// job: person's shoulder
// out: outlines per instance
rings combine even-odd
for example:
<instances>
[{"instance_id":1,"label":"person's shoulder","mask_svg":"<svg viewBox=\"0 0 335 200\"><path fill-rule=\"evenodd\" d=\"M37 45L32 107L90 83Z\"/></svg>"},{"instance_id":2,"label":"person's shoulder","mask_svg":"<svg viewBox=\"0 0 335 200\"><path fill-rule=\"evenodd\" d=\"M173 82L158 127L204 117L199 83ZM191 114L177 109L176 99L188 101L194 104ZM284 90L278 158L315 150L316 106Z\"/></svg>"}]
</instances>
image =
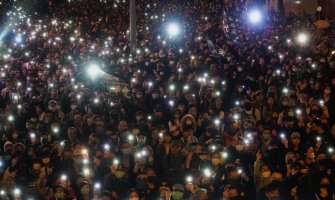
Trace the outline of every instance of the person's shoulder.
<instances>
[{"instance_id":1,"label":"person's shoulder","mask_svg":"<svg viewBox=\"0 0 335 200\"><path fill-rule=\"evenodd\" d=\"M112 172L109 172L109 173L105 175L105 180L112 180L116 179L115 173L114 175Z\"/></svg>"}]
</instances>

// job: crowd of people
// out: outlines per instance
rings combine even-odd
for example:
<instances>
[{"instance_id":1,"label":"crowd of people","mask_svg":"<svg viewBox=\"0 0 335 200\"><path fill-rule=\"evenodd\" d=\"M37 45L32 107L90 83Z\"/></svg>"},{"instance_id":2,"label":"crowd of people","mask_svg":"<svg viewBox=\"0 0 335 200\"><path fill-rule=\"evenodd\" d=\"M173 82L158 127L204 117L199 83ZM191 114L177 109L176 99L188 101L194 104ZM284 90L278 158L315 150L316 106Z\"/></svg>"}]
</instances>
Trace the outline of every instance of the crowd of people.
<instances>
[{"instance_id":1,"label":"crowd of people","mask_svg":"<svg viewBox=\"0 0 335 200\"><path fill-rule=\"evenodd\" d=\"M318 29L312 25L313 17L303 18L291 15L285 18L273 10L264 13L260 23L250 23L248 11L261 5L243 1L200 0L166 0L162 1L146 0L136 1L137 19L137 50L130 49L129 32L129 2L124 0L85 0L49 1L41 0L35 5L30 1L16 1L0 2L2 16L0 38L0 129L1 133L0 150L0 199L29 200L63 200L67 199L90 200L157 200L207 200L335 200L335 151L335 42L333 29ZM167 30L172 22L175 33Z\"/></svg>"}]
</instances>

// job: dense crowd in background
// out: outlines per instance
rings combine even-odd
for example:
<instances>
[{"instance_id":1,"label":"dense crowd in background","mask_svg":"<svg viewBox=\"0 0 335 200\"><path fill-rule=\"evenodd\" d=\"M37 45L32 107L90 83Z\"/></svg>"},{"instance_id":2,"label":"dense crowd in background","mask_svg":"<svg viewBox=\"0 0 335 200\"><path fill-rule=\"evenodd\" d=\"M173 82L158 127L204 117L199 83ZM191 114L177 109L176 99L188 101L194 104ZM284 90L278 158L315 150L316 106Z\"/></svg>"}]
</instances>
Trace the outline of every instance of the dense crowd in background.
<instances>
[{"instance_id":1,"label":"dense crowd in background","mask_svg":"<svg viewBox=\"0 0 335 200\"><path fill-rule=\"evenodd\" d=\"M129 2L122 0L86 0L58 1L5 1L0 4L2 14L0 36L0 129L1 133L0 150L0 199L29 200L95 199L104 200L120 199L175 200L185 199L198 200L331 200L335 199L335 148L335 42L333 28L318 29L312 25L315 16L299 17L292 14L285 18L272 9L264 13L264 18L261 24L249 24L247 11L261 4L240 1L198 0L193 1L179 0L137 0L137 49L132 53L129 42ZM174 38L168 35L166 29L169 22L178 23L182 32ZM300 32L307 34L309 40L302 45L295 39ZM93 65L101 69L100 74L88 69ZM105 77L113 77L113 81Z\"/></svg>"}]
</instances>

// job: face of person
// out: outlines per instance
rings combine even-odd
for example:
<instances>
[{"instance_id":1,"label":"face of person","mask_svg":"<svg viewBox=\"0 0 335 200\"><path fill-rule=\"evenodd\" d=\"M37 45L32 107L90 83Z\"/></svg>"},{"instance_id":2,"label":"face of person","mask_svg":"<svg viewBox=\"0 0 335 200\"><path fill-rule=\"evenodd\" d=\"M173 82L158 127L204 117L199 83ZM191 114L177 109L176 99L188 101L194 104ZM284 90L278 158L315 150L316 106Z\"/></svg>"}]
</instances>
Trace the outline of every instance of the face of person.
<instances>
[{"instance_id":1,"label":"face of person","mask_svg":"<svg viewBox=\"0 0 335 200\"><path fill-rule=\"evenodd\" d=\"M185 130L183 133L183 135L185 138L189 138L193 133L194 132L190 129L187 129L189 130Z\"/></svg>"},{"instance_id":2,"label":"face of person","mask_svg":"<svg viewBox=\"0 0 335 200\"><path fill-rule=\"evenodd\" d=\"M130 192L129 198L130 200L134 199L138 199L139 197L137 193L136 192L132 192L131 194Z\"/></svg>"},{"instance_id":3,"label":"face of person","mask_svg":"<svg viewBox=\"0 0 335 200\"><path fill-rule=\"evenodd\" d=\"M193 116L197 116L197 109L194 107L193 107L189 109L189 114L191 114Z\"/></svg>"},{"instance_id":4,"label":"face of person","mask_svg":"<svg viewBox=\"0 0 335 200\"><path fill-rule=\"evenodd\" d=\"M121 132L127 129L127 122L123 121L122 120L119 124L119 127L118 128L120 132Z\"/></svg>"},{"instance_id":5,"label":"face of person","mask_svg":"<svg viewBox=\"0 0 335 200\"><path fill-rule=\"evenodd\" d=\"M68 137L70 141L74 141L77 137L77 133L75 129L71 128L68 130Z\"/></svg>"},{"instance_id":6,"label":"face of person","mask_svg":"<svg viewBox=\"0 0 335 200\"><path fill-rule=\"evenodd\" d=\"M283 176L282 178L282 174L277 172L273 172L271 175L271 180L274 181L280 181L281 183Z\"/></svg>"},{"instance_id":7,"label":"face of person","mask_svg":"<svg viewBox=\"0 0 335 200\"><path fill-rule=\"evenodd\" d=\"M181 151L180 150L179 146L175 145L174 144L171 148L171 153L173 154L177 154Z\"/></svg>"},{"instance_id":8,"label":"face of person","mask_svg":"<svg viewBox=\"0 0 335 200\"><path fill-rule=\"evenodd\" d=\"M164 142L166 143L170 143L171 141L171 136L166 134L165 136L164 134Z\"/></svg>"},{"instance_id":9,"label":"face of person","mask_svg":"<svg viewBox=\"0 0 335 200\"><path fill-rule=\"evenodd\" d=\"M263 172L271 170L269 168L269 166L265 165L263 165L261 169L262 173Z\"/></svg>"},{"instance_id":10,"label":"face of person","mask_svg":"<svg viewBox=\"0 0 335 200\"><path fill-rule=\"evenodd\" d=\"M230 198L238 196L238 190L236 189L229 189L227 192L228 198Z\"/></svg>"},{"instance_id":11,"label":"face of person","mask_svg":"<svg viewBox=\"0 0 335 200\"><path fill-rule=\"evenodd\" d=\"M277 188L277 190L266 192L266 197L270 200L271 200L275 199L279 197L279 191Z\"/></svg>"},{"instance_id":12,"label":"face of person","mask_svg":"<svg viewBox=\"0 0 335 200\"><path fill-rule=\"evenodd\" d=\"M292 143L294 146L298 146L300 143L300 138L299 137L296 137L292 138Z\"/></svg>"},{"instance_id":13,"label":"face of person","mask_svg":"<svg viewBox=\"0 0 335 200\"><path fill-rule=\"evenodd\" d=\"M52 113L46 113L45 116L45 122L50 122L53 116Z\"/></svg>"},{"instance_id":14,"label":"face of person","mask_svg":"<svg viewBox=\"0 0 335 200\"><path fill-rule=\"evenodd\" d=\"M75 115L74 122L76 125L81 125L82 123L82 117L78 115L76 117Z\"/></svg>"}]
</instances>

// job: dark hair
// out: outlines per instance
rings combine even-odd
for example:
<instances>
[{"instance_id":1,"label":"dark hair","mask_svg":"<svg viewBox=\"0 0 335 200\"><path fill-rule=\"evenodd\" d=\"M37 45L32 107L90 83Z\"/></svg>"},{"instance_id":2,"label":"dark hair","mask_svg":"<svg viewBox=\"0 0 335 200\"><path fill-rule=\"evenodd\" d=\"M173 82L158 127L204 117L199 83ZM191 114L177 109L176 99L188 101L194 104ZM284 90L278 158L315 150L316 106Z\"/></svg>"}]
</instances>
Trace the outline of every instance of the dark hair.
<instances>
[{"instance_id":1,"label":"dark hair","mask_svg":"<svg viewBox=\"0 0 335 200\"><path fill-rule=\"evenodd\" d=\"M133 188L129 190L128 195L128 196L133 192L134 192L139 195L138 191L134 188Z\"/></svg>"},{"instance_id":2,"label":"dark hair","mask_svg":"<svg viewBox=\"0 0 335 200\"><path fill-rule=\"evenodd\" d=\"M103 198L101 197L106 196L113 200L115 199L112 195L112 193L108 191L104 190L106 191L102 191L99 196L99 198Z\"/></svg>"},{"instance_id":3,"label":"dark hair","mask_svg":"<svg viewBox=\"0 0 335 200\"><path fill-rule=\"evenodd\" d=\"M271 192L277 190L279 190L279 186L278 183L274 182L271 182L270 184L266 186L265 191L266 192Z\"/></svg>"},{"instance_id":4,"label":"dark hair","mask_svg":"<svg viewBox=\"0 0 335 200\"><path fill-rule=\"evenodd\" d=\"M181 120L182 116L182 113L180 109L175 109L171 115L170 118L171 123L174 125L176 124L174 121L175 117L174 119L174 115L177 111L180 115L179 119Z\"/></svg>"}]
</instances>

